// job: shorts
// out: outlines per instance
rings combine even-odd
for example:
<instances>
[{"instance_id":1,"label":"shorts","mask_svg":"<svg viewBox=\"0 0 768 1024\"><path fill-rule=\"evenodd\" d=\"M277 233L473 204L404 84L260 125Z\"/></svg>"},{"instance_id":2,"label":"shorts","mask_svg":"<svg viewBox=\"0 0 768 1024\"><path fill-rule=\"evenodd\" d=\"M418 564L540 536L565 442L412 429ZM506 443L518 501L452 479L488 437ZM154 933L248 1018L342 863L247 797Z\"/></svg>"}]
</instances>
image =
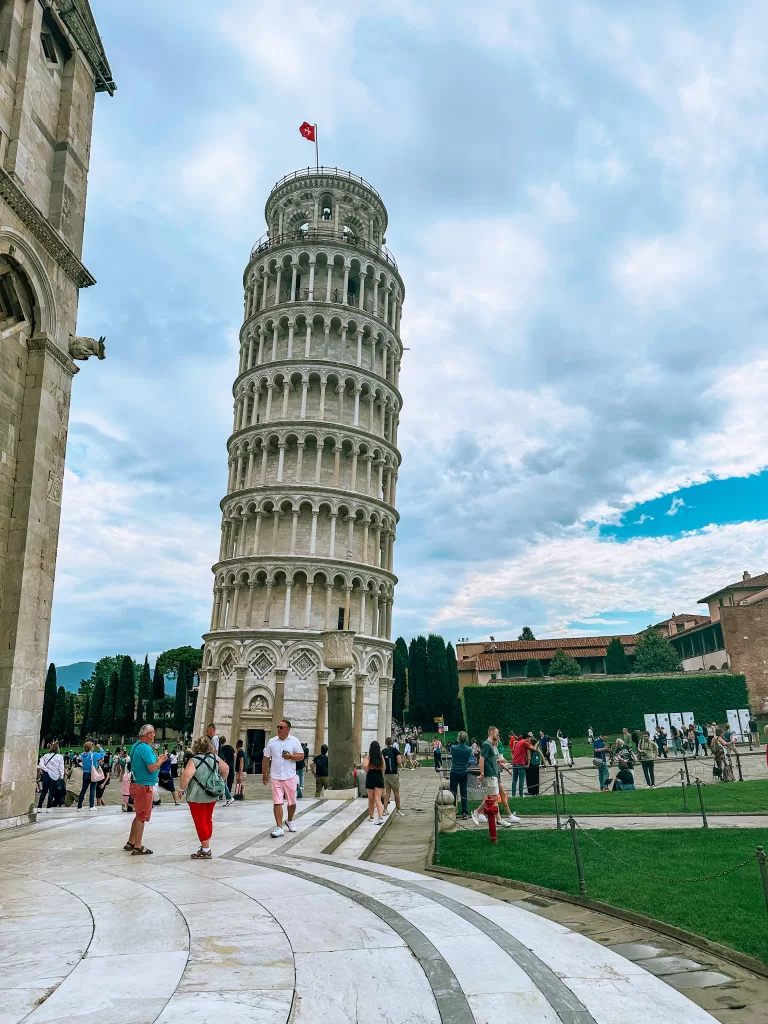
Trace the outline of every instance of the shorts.
<instances>
[{"instance_id":1,"label":"shorts","mask_svg":"<svg viewBox=\"0 0 768 1024\"><path fill-rule=\"evenodd\" d=\"M328 781L329 781L327 776L316 776L315 779L316 797L320 796L323 790L328 789Z\"/></svg>"},{"instance_id":2,"label":"shorts","mask_svg":"<svg viewBox=\"0 0 768 1024\"><path fill-rule=\"evenodd\" d=\"M153 787L131 783L130 788L130 795L133 801L137 820L146 823L150 821L153 803Z\"/></svg>"},{"instance_id":3,"label":"shorts","mask_svg":"<svg viewBox=\"0 0 768 1024\"><path fill-rule=\"evenodd\" d=\"M500 791L499 779L494 777L484 777L483 782L484 792L488 795L498 796Z\"/></svg>"},{"instance_id":4,"label":"shorts","mask_svg":"<svg viewBox=\"0 0 768 1024\"><path fill-rule=\"evenodd\" d=\"M283 780L272 778L271 783L273 802L274 805L281 805L286 799L289 806L296 805L297 795L298 778L294 776L295 777Z\"/></svg>"},{"instance_id":5,"label":"shorts","mask_svg":"<svg viewBox=\"0 0 768 1024\"><path fill-rule=\"evenodd\" d=\"M400 792L400 787L399 774L385 774L384 778L385 784L392 792Z\"/></svg>"}]
</instances>

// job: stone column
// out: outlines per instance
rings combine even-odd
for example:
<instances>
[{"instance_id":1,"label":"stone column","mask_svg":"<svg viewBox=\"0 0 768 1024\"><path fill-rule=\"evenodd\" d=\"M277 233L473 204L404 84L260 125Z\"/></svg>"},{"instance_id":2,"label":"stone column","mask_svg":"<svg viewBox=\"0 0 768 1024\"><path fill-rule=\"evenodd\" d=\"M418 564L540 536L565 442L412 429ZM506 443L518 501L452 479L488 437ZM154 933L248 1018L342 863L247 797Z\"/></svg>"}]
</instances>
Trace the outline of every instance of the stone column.
<instances>
[{"instance_id":1,"label":"stone column","mask_svg":"<svg viewBox=\"0 0 768 1024\"><path fill-rule=\"evenodd\" d=\"M388 681L386 677L379 677L378 710L378 719L377 740L383 748L386 736L386 732L388 727L386 717L387 707Z\"/></svg>"},{"instance_id":2,"label":"stone column","mask_svg":"<svg viewBox=\"0 0 768 1024\"><path fill-rule=\"evenodd\" d=\"M246 667L236 667L236 683L230 730L229 741L232 746L236 746L236 741L240 738L246 738L240 736L240 721L243 701L246 671Z\"/></svg>"},{"instance_id":3,"label":"stone column","mask_svg":"<svg viewBox=\"0 0 768 1024\"><path fill-rule=\"evenodd\" d=\"M353 795L353 775L355 750L352 713L352 681L343 677L343 673L354 665L352 650L354 632L337 630L324 632L324 662L334 669L334 677L328 688L329 789L341 795Z\"/></svg>"},{"instance_id":4,"label":"stone column","mask_svg":"<svg viewBox=\"0 0 768 1024\"><path fill-rule=\"evenodd\" d=\"M317 702L315 735L313 753L318 755L321 747L325 741L327 706L328 682L331 672L327 670L320 670L317 672L318 680L318 695Z\"/></svg>"},{"instance_id":5,"label":"stone column","mask_svg":"<svg viewBox=\"0 0 768 1024\"><path fill-rule=\"evenodd\" d=\"M207 674L207 683L205 699L201 709L202 712L201 717L200 727L198 735L203 733L208 723L213 722L213 718L218 686L219 672L219 668L209 668Z\"/></svg>"},{"instance_id":6,"label":"stone column","mask_svg":"<svg viewBox=\"0 0 768 1024\"><path fill-rule=\"evenodd\" d=\"M356 684L355 691L354 714L354 754L356 759L363 753L362 746L363 721L364 713L364 691L365 683L368 678L367 673L356 673L355 678Z\"/></svg>"},{"instance_id":7,"label":"stone column","mask_svg":"<svg viewBox=\"0 0 768 1024\"><path fill-rule=\"evenodd\" d=\"M271 725L272 736L277 735L277 726L284 716L285 681L287 673L287 669L275 669L275 692L273 708L273 713Z\"/></svg>"},{"instance_id":8,"label":"stone column","mask_svg":"<svg viewBox=\"0 0 768 1024\"><path fill-rule=\"evenodd\" d=\"M390 677L387 681L387 702L385 718L385 732L388 732L391 728L393 709L393 695L394 679Z\"/></svg>"}]
</instances>

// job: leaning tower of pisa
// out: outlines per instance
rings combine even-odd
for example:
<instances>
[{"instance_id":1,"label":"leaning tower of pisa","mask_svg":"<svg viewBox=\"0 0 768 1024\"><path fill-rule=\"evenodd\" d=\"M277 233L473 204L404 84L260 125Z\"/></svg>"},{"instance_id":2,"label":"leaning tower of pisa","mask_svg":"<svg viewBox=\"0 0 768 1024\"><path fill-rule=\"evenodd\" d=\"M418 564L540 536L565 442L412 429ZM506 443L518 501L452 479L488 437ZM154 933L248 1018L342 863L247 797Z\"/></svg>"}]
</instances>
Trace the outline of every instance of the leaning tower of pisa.
<instances>
[{"instance_id":1,"label":"leaning tower of pisa","mask_svg":"<svg viewBox=\"0 0 768 1024\"><path fill-rule=\"evenodd\" d=\"M210 631L206 634L195 725L197 735L211 721L232 741L244 739L249 763L260 762L261 750L282 716L291 719L294 734L316 751L327 736L327 685L331 674L322 661L322 631L335 628L355 630L353 686L355 748L360 753L374 739L383 740L392 715L392 656L393 554L397 520L396 485L400 460L397 438L401 398L398 387L402 350L399 332L404 286L393 257L384 245L388 214L379 193L361 177L338 169L320 167L293 172L276 183L265 205L267 232L254 246L244 276L245 302L238 371L234 384L234 422L228 445L228 486L221 504L223 516Z\"/></svg>"}]
</instances>

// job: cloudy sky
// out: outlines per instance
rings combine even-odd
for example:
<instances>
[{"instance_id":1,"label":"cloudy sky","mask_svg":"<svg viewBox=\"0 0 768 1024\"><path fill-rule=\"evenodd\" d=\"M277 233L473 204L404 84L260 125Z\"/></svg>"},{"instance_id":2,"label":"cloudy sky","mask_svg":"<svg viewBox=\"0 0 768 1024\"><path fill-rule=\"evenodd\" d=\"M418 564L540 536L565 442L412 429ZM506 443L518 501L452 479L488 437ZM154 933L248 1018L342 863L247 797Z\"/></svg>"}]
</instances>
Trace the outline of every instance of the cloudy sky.
<instances>
[{"instance_id":1,"label":"cloudy sky","mask_svg":"<svg viewBox=\"0 0 768 1024\"><path fill-rule=\"evenodd\" d=\"M50 655L59 664L121 650L137 655L198 641L211 616L211 563L216 559L242 301L242 274L252 243L264 231L263 202L276 179L315 158L297 128L304 119L320 125L321 161L360 173L380 190L390 212L389 242L405 279L402 446L394 635L434 629L450 637L516 636L524 623L541 636L631 631L675 611L696 610L696 600L742 574L768 570L768 358L765 287L768 237L765 7L762 2L711 0L560 3L548 0L386 0L381 4L187 0L184 4L91 0L119 90L97 98L84 261L99 283L82 294L78 331L107 337L108 361L85 364L75 380Z\"/></svg>"}]
</instances>

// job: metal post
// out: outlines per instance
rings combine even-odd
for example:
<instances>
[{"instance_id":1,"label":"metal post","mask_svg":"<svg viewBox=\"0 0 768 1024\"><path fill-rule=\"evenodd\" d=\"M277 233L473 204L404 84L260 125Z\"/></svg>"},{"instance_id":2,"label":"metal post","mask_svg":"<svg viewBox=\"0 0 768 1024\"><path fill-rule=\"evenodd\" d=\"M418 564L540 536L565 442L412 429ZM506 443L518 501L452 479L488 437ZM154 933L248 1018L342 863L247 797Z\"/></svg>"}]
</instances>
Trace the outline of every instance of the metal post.
<instances>
[{"instance_id":1,"label":"metal post","mask_svg":"<svg viewBox=\"0 0 768 1024\"><path fill-rule=\"evenodd\" d=\"M695 784L697 788L703 823L703 828L708 828L708 824L704 805L703 796L701 789L701 780L697 778Z\"/></svg>"},{"instance_id":2,"label":"metal post","mask_svg":"<svg viewBox=\"0 0 768 1024\"><path fill-rule=\"evenodd\" d=\"M562 808L564 813L567 813L566 802L565 774L565 773L560 776L560 793L562 800Z\"/></svg>"},{"instance_id":3,"label":"metal post","mask_svg":"<svg viewBox=\"0 0 768 1024\"><path fill-rule=\"evenodd\" d=\"M740 757L738 751L734 750L734 752L737 764L739 779L739 781L743 781L743 777L741 764Z\"/></svg>"},{"instance_id":4,"label":"metal post","mask_svg":"<svg viewBox=\"0 0 768 1024\"><path fill-rule=\"evenodd\" d=\"M553 794L554 798L555 810L557 821L557 830L561 830L561 823L559 806L558 801L558 772L556 767L555 780Z\"/></svg>"},{"instance_id":5,"label":"metal post","mask_svg":"<svg viewBox=\"0 0 768 1024\"><path fill-rule=\"evenodd\" d=\"M686 784L691 786L690 774L689 776L688 759L684 755L684 765L686 777Z\"/></svg>"},{"instance_id":6,"label":"metal post","mask_svg":"<svg viewBox=\"0 0 768 1024\"><path fill-rule=\"evenodd\" d=\"M681 768L679 774L680 774L683 799L684 811L688 811L688 805L687 798L686 785L684 776L684 772Z\"/></svg>"},{"instance_id":7,"label":"metal post","mask_svg":"<svg viewBox=\"0 0 768 1024\"><path fill-rule=\"evenodd\" d=\"M434 810L434 863L439 865L439 805L435 801Z\"/></svg>"},{"instance_id":8,"label":"metal post","mask_svg":"<svg viewBox=\"0 0 768 1024\"><path fill-rule=\"evenodd\" d=\"M575 820L571 815L568 820L571 831L573 845L577 871L579 895L587 895L587 888L580 853Z\"/></svg>"},{"instance_id":9,"label":"metal post","mask_svg":"<svg viewBox=\"0 0 768 1024\"><path fill-rule=\"evenodd\" d=\"M761 878L764 896L767 910L768 910L768 868L767 864L768 860L762 846L758 846L756 852L756 857L758 862Z\"/></svg>"}]
</instances>

